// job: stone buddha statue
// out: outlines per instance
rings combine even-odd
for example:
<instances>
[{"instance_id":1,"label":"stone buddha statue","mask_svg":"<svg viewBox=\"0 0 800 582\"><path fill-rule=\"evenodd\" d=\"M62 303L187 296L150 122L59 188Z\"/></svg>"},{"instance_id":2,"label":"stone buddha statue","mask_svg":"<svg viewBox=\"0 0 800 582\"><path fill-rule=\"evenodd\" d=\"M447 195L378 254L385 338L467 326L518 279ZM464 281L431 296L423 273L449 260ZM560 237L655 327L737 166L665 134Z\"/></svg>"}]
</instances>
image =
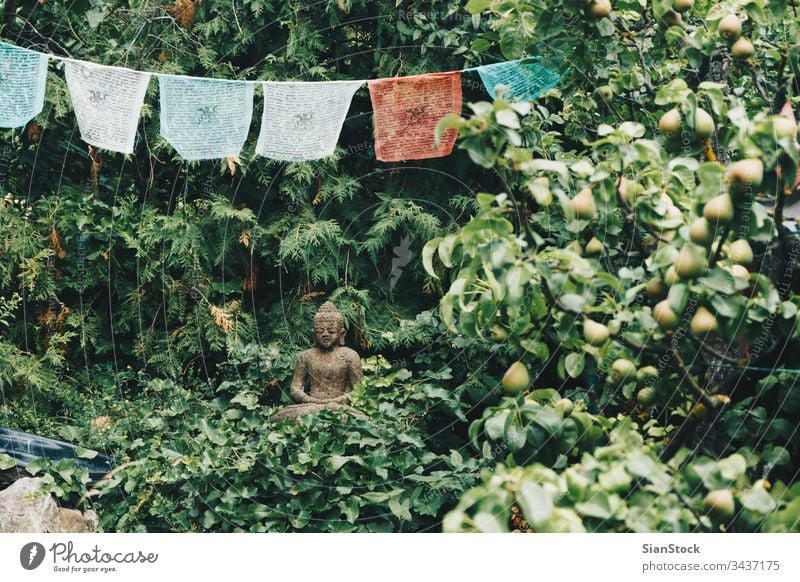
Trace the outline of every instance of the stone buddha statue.
<instances>
[{"instance_id":1,"label":"stone buddha statue","mask_svg":"<svg viewBox=\"0 0 800 582\"><path fill-rule=\"evenodd\" d=\"M296 404L284 407L273 416L273 420L295 419L306 414L312 414L323 408L349 411L358 416L364 416L349 405L350 392L363 376L362 366L358 353L344 345L345 330L344 319L331 302L326 302L320 308L314 318L314 332L315 346L302 352L298 358L289 395ZM306 385L309 390L306 394Z\"/></svg>"}]
</instances>

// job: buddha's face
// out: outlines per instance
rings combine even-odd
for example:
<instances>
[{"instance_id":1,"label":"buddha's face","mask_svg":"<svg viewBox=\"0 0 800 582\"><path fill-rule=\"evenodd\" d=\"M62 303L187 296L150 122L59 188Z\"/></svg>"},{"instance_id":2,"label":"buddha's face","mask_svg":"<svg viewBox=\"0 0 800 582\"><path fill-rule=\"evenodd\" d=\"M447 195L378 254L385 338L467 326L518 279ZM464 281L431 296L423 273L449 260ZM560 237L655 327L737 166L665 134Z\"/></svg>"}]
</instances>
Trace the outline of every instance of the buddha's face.
<instances>
[{"instance_id":1,"label":"buddha's face","mask_svg":"<svg viewBox=\"0 0 800 582\"><path fill-rule=\"evenodd\" d=\"M341 328L337 322L333 321L322 321L315 324L314 328L315 334L315 341L318 346L324 349L328 350L338 345L341 332Z\"/></svg>"}]
</instances>

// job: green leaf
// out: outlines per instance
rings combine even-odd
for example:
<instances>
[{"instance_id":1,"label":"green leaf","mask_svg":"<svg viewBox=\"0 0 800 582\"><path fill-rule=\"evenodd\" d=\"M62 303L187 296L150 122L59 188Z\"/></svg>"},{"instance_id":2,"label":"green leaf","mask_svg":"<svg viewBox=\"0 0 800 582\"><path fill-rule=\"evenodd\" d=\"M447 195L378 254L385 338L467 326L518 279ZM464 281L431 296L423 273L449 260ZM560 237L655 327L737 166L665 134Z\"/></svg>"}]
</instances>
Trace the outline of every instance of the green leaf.
<instances>
[{"instance_id":1,"label":"green leaf","mask_svg":"<svg viewBox=\"0 0 800 582\"><path fill-rule=\"evenodd\" d=\"M79 446L80 447L76 447L76 453L79 458L94 459L99 453L96 451L84 448Z\"/></svg>"},{"instance_id":2,"label":"green leaf","mask_svg":"<svg viewBox=\"0 0 800 582\"><path fill-rule=\"evenodd\" d=\"M445 132L451 129L458 128L462 119L457 114L451 113L442 118L437 124L435 131L435 147L438 148L442 137Z\"/></svg>"},{"instance_id":3,"label":"green leaf","mask_svg":"<svg viewBox=\"0 0 800 582\"><path fill-rule=\"evenodd\" d=\"M759 485L738 495L740 501L745 508L761 513L769 513L776 508L776 504L765 489Z\"/></svg>"},{"instance_id":4,"label":"green leaf","mask_svg":"<svg viewBox=\"0 0 800 582\"><path fill-rule=\"evenodd\" d=\"M344 465L351 460L351 457L344 456L338 455L332 455L323 461L323 465L329 470L334 473L340 469Z\"/></svg>"},{"instance_id":5,"label":"green leaf","mask_svg":"<svg viewBox=\"0 0 800 582\"><path fill-rule=\"evenodd\" d=\"M675 282L669 289L668 296L669 307L677 314L682 313L685 307L689 297L689 288L687 284Z\"/></svg>"},{"instance_id":6,"label":"green leaf","mask_svg":"<svg viewBox=\"0 0 800 582\"><path fill-rule=\"evenodd\" d=\"M6 470L16 466L18 462L13 458L6 454L0 452L0 470Z\"/></svg>"},{"instance_id":7,"label":"green leaf","mask_svg":"<svg viewBox=\"0 0 800 582\"><path fill-rule=\"evenodd\" d=\"M207 419L201 419L199 424L202 434L211 442L218 445L223 445L227 443L227 438L222 432L210 425Z\"/></svg>"},{"instance_id":8,"label":"green leaf","mask_svg":"<svg viewBox=\"0 0 800 582\"><path fill-rule=\"evenodd\" d=\"M558 302L564 310L576 313L581 313L586 299L581 295L570 293L566 294L562 295L558 298Z\"/></svg>"},{"instance_id":9,"label":"green leaf","mask_svg":"<svg viewBox=\"0 0 800 582\"><path fill-rule=\"evenodd\" d=\"M515 111L511 109L503 109L495 112L495 117L498 123L503 126L515 129L519 129L520 127L519 119Z\"/></svg>"},{"instance_id":10,"label":"green leaf","mask_svg":"<svg viewBox=\"0 0 800 582\"><path fill-rule=\"evenodd\" d=\"M90 27L94 29L98 27L100 23L104 21L105 17L104 13L100 10L94 8L87 11L85 14Z\"/></svg>"},{"instance_id":11,"label":"green leaf","mask_svg":"<svg viewBox=\"0 0 800 582\"><path fill-rule=\"evenodd\" d=\"M592 517L600 519L608 519L612 517L614 513L614 509L612 508L609 496L603 491L593 491L587 501L575 504L575 509L581 514L588 517Z\"/></svg>"},{"instance_id":12,"label":"green leaf","mask_svg":"<svg viewBox=\"0 0 800 582\"><path fill-rule=\"evenodd\" d=\"M584 370L585 360L584 354L581 352L572 352L565 357L565 369L568 375L573 378L578 378Z\"/></svg>"},{"instance_id":13,"label":"green leaf","mask_svg":"<svg viewBox=\"0 0 800 582\"><path fill-rule=\"evenodd\" d=\"M488 512L478 512L473 519L478 530L484 533L505 533L507 530L493 514Z\"/></svg>"},{"instance_id":14,"label":"green leaf","mask_svg":"<svg viewBox=\"0 0 800 582\"><path fill-rule=\"evenodd\" d=\"M517 500L526 518L535 528L549 519L553 510L553 501L551 496L544 487L530 480L524 480L520 485L519 491L517 495Z\"/></svg>"},{"instance_id":15,"label":"green leaf","mask_svg":"<svg viewBox=\"0 0 800 582\"><path fill-rule=\"evenodd\" d=\"M503 438L505 430L505 424L510 412L509 410L504 410L494 414L487 419L484 426L487 436L492 440L497 441Z\"/></svg>"},{"instance_id":16,"label":"green leaf","mask_svg":"<svg viewBox=\"0 0 800 582\"><path fill-rule=\"evenodd\" d=\"M469 0L465 7L466 11L472 14L479 14L487 10L491 6L492 0Z\"/></svg>"},{"instance_id":17,"label":"green leaf","mask_svg":"<svg viewBox=\"0 0 800 582\"><path fill-rule=\"evenodd\" d=\"M438 246L444 239L442 238L434 238L424 245L422 252L422 259L425 270L430 276L436 279L440 279L436 274L433 265L433 256Z\"/></svg>"}]
</instances>

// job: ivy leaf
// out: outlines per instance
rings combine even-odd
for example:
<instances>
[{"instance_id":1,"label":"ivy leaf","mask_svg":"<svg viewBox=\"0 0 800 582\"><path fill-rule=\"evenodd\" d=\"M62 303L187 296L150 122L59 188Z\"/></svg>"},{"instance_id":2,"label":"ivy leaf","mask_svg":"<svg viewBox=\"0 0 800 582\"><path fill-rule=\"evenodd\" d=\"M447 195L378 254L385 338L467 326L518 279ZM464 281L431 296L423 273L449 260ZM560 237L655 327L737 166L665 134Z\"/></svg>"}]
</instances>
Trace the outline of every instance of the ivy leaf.
<instances>
[{"instance_id":1,"label":"ivy leaf","mask_svg":"<svg viewBox=\"0 0 800 582\"><path fill-rule=\"evenodd\" d=\"M585 362L584 354L580 352L572 352L565 357L565 369L568 375L573 378L578 378L584 370Z\"/></svg>"},{"instance_id":2,"label":"ivy leaf","mask_svg":"<svg viewBox=\"0 0 800 582\"><path fill-rule=\"evenodd\" d=\"M465 7L466 11L473 15L481 13L485 11L491 6L492 0L469 0Z\"/></svg>"},{"instance_id":3,"label":"ivy leaf","mask_svg":"<svg viewBox=\"0 0 800 582\"><path fill-rule=\"evenodd\" d=\"M16 466L17 460L4 453L0 453L0 470L6 470Z\"/></svg>"},{"instance_id":4,"label":"ivy leaf","mask_svg":"<svg viewBox=\"0 0 800 582\"><path fill-rule=\"evenodd\" d=\"M79 458L94 459L99 453L96 451L84 448L79 446L80 447L76 447L76 453Z\"/></svg>"},{"instance_id":5,"label":"ivy leaf","mask_svg":"<svg viewBox=\"0 0 800 582\"><path fill-rule=\"evenodd\" d=\"M549 519L553 510L553 505L552 498L545 488L538 484L529 480L526 480L521 483L517 499L526 519L535 527L537 527Z\"/></svg>"}]
</instances>

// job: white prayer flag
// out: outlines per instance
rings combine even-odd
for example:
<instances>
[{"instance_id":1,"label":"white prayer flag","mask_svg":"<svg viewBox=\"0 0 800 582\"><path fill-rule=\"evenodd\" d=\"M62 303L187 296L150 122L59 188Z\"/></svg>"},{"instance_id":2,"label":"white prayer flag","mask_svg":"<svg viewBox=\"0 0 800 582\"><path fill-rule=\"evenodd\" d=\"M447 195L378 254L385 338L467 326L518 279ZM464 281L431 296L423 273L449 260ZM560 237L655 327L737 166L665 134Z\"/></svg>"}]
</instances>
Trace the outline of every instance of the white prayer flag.
<instances>
[{"instance_id":1,"label":"white prayer flag","mask_svg":"<svg viewBox=\"0 0 800 582\"><path fill-rule=\"evenodd\" d=\"M0 127L7 128L22 127L43 110L47 73L48 59L46 55L0 42Z\"/></svg>"},{"instance_id":2,"label":"white prayer flag","mask_svg":"<svg viewBox=\"0 0 800 582\"><path fill-rule=\"evenodd\" d=\"M131 70L72 61L65 61L65 74L82 139L86 142L96 147L128 154L132 153L138 122L146 91L150 78L150 74Z\"/></svg>"},{"instance_id":3,"label":"white prayer flag","mask_svg":"<svg viewBox=\"0 0 800 582\"><path fill-rule=\"evenodd\" d=\"M167 76L159 76L161 134L185 160L196 160L238 157L248 136L253 110L253 84L244 82Z\"/></svg>"},{"instance_id":4,"label":"white prayer flag","mask_svg":"<svg viewBox=\"0 0 800 582\"><path fill-rule=\"evenodd\" d=\"M318 159L331 155L334 151L354 93L364 81L332 81L328 82L264 82L264 110L256 150L256 154L273 159L287 161L305 161Z\"/></svg>"}]
</instances>

